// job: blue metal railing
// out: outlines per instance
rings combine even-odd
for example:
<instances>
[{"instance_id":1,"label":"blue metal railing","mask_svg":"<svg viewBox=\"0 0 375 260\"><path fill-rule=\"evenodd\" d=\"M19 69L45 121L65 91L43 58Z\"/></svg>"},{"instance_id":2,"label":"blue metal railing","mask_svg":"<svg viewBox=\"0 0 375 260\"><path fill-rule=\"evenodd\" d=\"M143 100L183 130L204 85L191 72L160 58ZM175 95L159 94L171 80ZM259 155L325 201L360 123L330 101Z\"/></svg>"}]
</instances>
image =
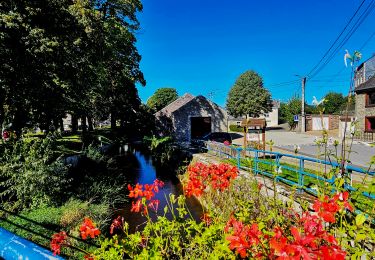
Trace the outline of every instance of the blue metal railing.
<instances>
[{"instance_id":1,"label":"blue metal railing","mask_svg":"<svg viewBox=\"0 0 375 260\"><path fill-rule=\"evenodd\" d=\"M309 177L318 181L322 181L330 184L334 184L337 175L333 173L331 178L327 178L313 173L306 170L305 164L306 162L321 165L325 165L330 167L333 169L339 169L341 165L337 162L333 161L327 161L309 157L287 154L276 152L251 148L246 148L231 146L227 146L221 143L206 141L202 141L205 145L205 149L218 153L220 157L226 157L236 160L236 164L239 169L249 170L256 174L261 174L268 177L273 178L277 181L280 181L296 188L300 191L306 191L314 195L318 195L316 190L306 186L306 177ZM346 172L351 175L355 173L366 175L375 176L375 171L367 171L349 164L345 166ZM297 182L279 175L274 172L281 168L296 174L295 178ZM299 161L297 168L294 168L287 164L280 163L280 159L285 157ZM375 194L371 194L368 192L362 192L362 195L371 199L375 199ZM346 183L343 187L349 191L356 191L357 189ZM251 167L246 166L243 161L250 158L251 162ZM268 165L272 170L271 172L264 169L259 165ZM265 156L271 157L275 160L266 160Z\"/></svg>"},{"instance_id":2,"label":"blue metal railing","mask_svg":"<svg viewBox=\"0 0 375 260\"><path fill-rule=\"evenodd\" d=\"M52 260L63 260L63 258L59 256L54 256L51 251L48 250L14 234L0 227L0 258L9 259L22 259L43 260L47 259Z\"/></svg>"}]
</instances>

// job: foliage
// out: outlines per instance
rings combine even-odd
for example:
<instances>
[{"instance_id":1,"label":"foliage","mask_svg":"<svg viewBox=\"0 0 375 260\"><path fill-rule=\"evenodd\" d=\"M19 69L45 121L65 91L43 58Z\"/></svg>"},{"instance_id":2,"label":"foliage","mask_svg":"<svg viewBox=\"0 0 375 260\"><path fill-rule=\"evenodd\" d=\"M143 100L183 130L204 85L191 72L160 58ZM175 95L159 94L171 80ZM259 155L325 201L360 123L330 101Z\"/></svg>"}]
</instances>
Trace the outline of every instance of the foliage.
<instances>
[{"instance_id":1,"label":"foliage","mask_svg":"<svg viewBox=\"0 0 375 260\"><path fill-rule=\"evenodd\" d=\"M239 132L243 133L244 130L243 127L236 125L229 125L229 127L230 131L235 132Z\"/></svg>"},{"instance_id":2,"label":"foliage","mask_svg":"<svg viewBox=\"0 0 375 260\"><path fill-rule=\"evenodd\" d=\"M178 98L178 94L175 88L160 88L155 91L155 92L147 101L147 106L149 107L155 112L160 110L177 99Z\"/></svg>"},{"instance_id":3,"label":"foliage","mask_svg":"<svg viewBox=\"0 0 375 260\"><path fill-rule=\"evenodd\" d=\"M226 106L229 114L235 117L242 116L259 117L263 113L272 112L272 103L271 96L268 90L263 87L263 80L256 72L252 71L247 71L242 74L238 78L235 83L230 90L228 94Z\"/></svg>"},{"instance_id":4,"label":"foliage","mask_svg":"<svg viewBox=\"0 0 375 260\"><path fill-rule=\"evenodd\" d=\"M317 110L322 109L325 114L336 114L340 113L345 109L347 100L341 93L332 92L328 92L324 97L324 102L317 109Z\"/></svg>"},{"instance_id":5,"label":"foliage","mask_svg":"<svg viewBox=\"0 0 375 260\"><path fill-rule=\"evenodd\" d=\"M21 140L14 143L8 143L0 146L1 151L0 162L0 180L1 200L4 201L3 206L10 209L34 208L45 204L50 205L61 204L69 195L66 191L69 187L71 181L68 177L68 168L56 156L55 152L56 146L55 137L52 135L44 139L33 139L29 141L25 141Z\"/></svg>"},{"instance_id":6,"label":"foliage","mask_svg":"<svg viewBox=\"0 0 375 260\"><path fill-rule=\"evenodd\" d=\"M92 257L96 259L122 259L126 257L133 259L147 259L151 258L170 259L233 259L237 258L258 259L345 259L346 256L371 258L375 256L371 249L374 245L375 233L365 215L360 214L355 217L350 213L355 210L350 202L349 193L345 191L338 191L332 197L322 194L314 202L312 208L316 213L310 213L306 203L297 208L288 200L280 201L277 195L267 196L270 190L257 180L250 180L248 176L239 176L236 168L225 164L209 165L198 163L190 165L183 181L186 196L197 196L204 205L204 213L199 224L192 218L186 205L184 196L177 197L170 195L166 206L162 212L158 210L153 197L162 183L157 180L153 185L143 186L139 184L129 187L130 197L136 199L133 203L132 211L146 217L147 223L143 230L129 235L128 226L121 217L114 218L110 230L113 237L101 241L101 247L88 253L86 257ZM158 212L156 220L150 216ZM167 219L167 212L173 217Z\"/></svg>"},{"instance_id":7,"label":"foliage","mask_svg":"<svg viewBox=\"0 0 375 260\"><path fill-rule=\"evenodd\" d=\"M0 65L0 79L2 86L0 90L0 125L8 125L19 134L22 128L26 126L32 127L37 126L47 131L62 127L61 120L69 111L73 116L72 124L76 127L76 121L80 116L85 124L88 117L90 127L93 117L100 119L107 119L111 113L113 122L117 120L132 122L140 106L140 102L135 84L146 85L143 75L139 68L140 56L135 46L136 39L135 33L140 26L135 14L143 9L140 0L84 0L80 1L56 0L29 1L25 0L11 0L0 3L0 55L4 61Z\"/></svg>"},{"instance_id":8,"label":"foliage","mask_svg":"<svg viewBox=\"0 0 375 260\"><path fill-rule=\"evenodd\" d=\"M287 103L282 103L281 102L279 111L281 120L288 123L290 129L294 129L297 126L298 122L294 122L294 116L297 115L301 115L301 98L297 96L294 96L290 99L289 99ZM305 113L310 113L313 111L312 108L305 103Z\"/></svg>"},{"instance_id":9,"label":"foliage","mask_svg":"<svg viewBox=\"0 0 375 260\"><path fill-rule=\"evenodd\" d=\"M106 220L109 214L109 207L107 203L99 204L92 204L88 202L84 202L77 200L70 200L61 207L42 206L36 209L31 209L25 210L17 214L10 214L3 211L1 213L2 219L0 222L0 226L18 235L34 242L48 248L50 245L50 239L54 233L61 229L67 230L70 237L70 244L88 250L94 250L95 246L84 243L79 239L76 238L79 236L79 228L83 218L87 216L95 220L101 229L108 229L107 220ZM82 254L71 248L66 248L61 252L65 255L69 256L69 259L82 259Z\"/></svg>"}]
</instances>

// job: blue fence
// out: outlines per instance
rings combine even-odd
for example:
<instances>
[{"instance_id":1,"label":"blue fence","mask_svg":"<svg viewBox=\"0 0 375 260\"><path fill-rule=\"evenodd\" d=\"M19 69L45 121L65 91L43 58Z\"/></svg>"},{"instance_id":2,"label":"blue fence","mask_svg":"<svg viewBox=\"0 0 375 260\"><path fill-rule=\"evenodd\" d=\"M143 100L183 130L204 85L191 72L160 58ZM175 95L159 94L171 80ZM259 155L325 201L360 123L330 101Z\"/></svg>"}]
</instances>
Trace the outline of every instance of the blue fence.
<instances>
[{"instance_id":1,"label":"blue fence","mask_svg":"<svg viewBox=\"0 0 375 260\"><path fill-rule=\"evenodd\" d=\"M329 167L329 170L339 170L340 164L334 161L329 161L308 157L269 151L238 147L234 146L227 146L223 144L215 142L210 142L203 141L206 150L216 152L221 157L231 158L235 160L238 168L253 172L255 174L261 174L263 175L297 188L300 191L306 191L315 195L317 195L317 190L307 186L305 178L307 176L313 179L331 184L334 184L337 174L332 174L331 178L324 177L324 175L318 175L306 169L305 165L309 163L325 167L325 172ZM346 172L350 177L354 174L375 176L375 171L367 171L349 164L345 166ZM294 179L298 179L296 181L280 176L280 174L275 174L275 171L282 169L295 173ZM294 160L296 168L281 162L282 157L284 159ZM367 192L362 192L363 196L371 199L375 199L375 194L371 194ZM356 189L349 184L344 184L345 189L349 191L356 191ZM273 171L269 171L262 169L261 165L269 165ZM250 158L251 162L251 167L245 164L246 160ZM273 158L271 160L265 158Z\"/></svg>"},{"instance_id":2,"label":"blue fence","mask_svg":"<svg viewBox=\"0 0 375 260\"><path fill-rule=\"evenodd\" d=\"M45 259L54 260L63 260L63 258L59 256L53 256L52 252L29 241L14 234L0 227L0 259L19 259L42 260L47 260Z\"/></svg>"}]
</instances>

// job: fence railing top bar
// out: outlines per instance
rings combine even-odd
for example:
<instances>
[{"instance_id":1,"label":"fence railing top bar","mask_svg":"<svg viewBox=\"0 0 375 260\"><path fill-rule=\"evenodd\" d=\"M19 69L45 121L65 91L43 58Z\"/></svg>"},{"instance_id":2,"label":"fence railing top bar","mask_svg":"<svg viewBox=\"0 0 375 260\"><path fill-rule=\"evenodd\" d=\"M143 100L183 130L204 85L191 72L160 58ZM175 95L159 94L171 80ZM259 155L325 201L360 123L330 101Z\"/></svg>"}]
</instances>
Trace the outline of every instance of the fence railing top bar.
<instances>
[{"instance_id":1,"label":"fence railing top bar","mask_svg":"<svg viewBox=\"0 0 375 260\"><path fill-rule=\"evenodd\" d=\"M211 142L210 140L208 143L223 147L229 148L233 150L240 152L244 150L251 152L255 152L267 154L272 155L274 155L278 157L287 157L305 161L308 161L322 164L329 165L333 167L339 167L340 163L333 161L327 161L310 157L303 156L297 155L286 154L278 152L271 151L265 150L261 150L253 148L247 147L246 149L242 147L237 146L239 147L228 146L221 143L215 142ZM375 171L368 171L359 167L348 164L345 165L347 166L345 166L347 170L354 171L359 173L368 174L372 176L375 176ZM207 143L207 141L202 141L206 143Z\"/></svg>"}]
</instances>

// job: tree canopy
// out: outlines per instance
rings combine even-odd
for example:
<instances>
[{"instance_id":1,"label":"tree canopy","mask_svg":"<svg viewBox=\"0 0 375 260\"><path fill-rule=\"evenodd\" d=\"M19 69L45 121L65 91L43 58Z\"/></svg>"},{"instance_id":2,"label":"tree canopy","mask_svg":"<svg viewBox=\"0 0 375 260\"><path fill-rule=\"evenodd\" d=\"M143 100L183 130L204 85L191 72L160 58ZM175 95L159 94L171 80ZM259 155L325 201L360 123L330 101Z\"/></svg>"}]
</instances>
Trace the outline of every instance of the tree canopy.
<instances>
[{"instance_id":1,"label":"tree canopy","mask_svg":"<svg viewBox=\"0 0 375 260\"><path fill-rule=\"evenodd\" d=\"M175 88L160 88L155 91L155 92L147 101L147 106L151 108L154 112L158 111L174 101L178 98L178 94Z\"/></svg>"},{"instance_id":2,"label":"tree canopy","mask_svg":"<svg viewBox=\"0 0 375 260\"><path fill-rule=\"evenodd\" d=\"M268 90L263 87L263 80L256 72L252 71L246 71L245 73L241 74L232 87L229 92L226 105L228 111L230 115L237 117L238 116L243 116L247 115L251 117L259 117L262 113L266 113L272 111L272 101L271 96Z\"/></svg>"},{"instance_id":3,"label":"tree canopy","mask_svg":"<svg viewBox=\"0 0 375 260\"><path fill-rule=\"evenodd\" d=\"M139 68L140 56L135 46L135 32L140 26L135 14L143 9L140 0L10 0L0 3L0 55L2 59L0 66L0 124L11 124L16 131L26 126L38 126L45 130L52 124L59 127L61 119L66 113L71 113L76 118L94 118L101 119L110 117L126 123L139 110L140 102L135 84L146 85L143 75Z\"/></svg>"},{"instance_id":4,"label":"tree canopy","mask_svg":"<svg viewBox=\"0 0 375 260\"><path fill-rule=\"evenodd\" d=\"M344 97L343 94L334 92L330 92L326 94L324 98L324 101L321 106L324 108L324 113L329 114L339 113L346 108L344 108L344 107L347 101L347 98Z\"/></svg>"}]
</instances>

